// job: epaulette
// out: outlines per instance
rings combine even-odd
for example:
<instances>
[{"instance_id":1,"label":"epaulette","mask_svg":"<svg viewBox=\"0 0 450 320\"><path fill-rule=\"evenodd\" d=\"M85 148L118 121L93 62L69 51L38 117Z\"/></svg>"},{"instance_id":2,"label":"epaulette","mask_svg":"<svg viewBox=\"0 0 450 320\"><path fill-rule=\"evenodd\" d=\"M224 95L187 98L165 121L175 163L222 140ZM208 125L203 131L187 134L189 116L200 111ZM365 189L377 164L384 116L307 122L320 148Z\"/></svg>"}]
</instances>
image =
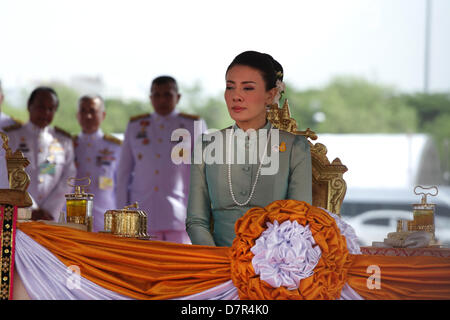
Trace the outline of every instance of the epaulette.
<instances>
[{"instance_id":1,"label":"epaulette","mask_svg":"<svg viewBox=\"0 0 450 320\"><path fill-rule=\"evenodd\" d=\"M200 118L199 116L195 115L188 114L186 113L181 112L178 114L182 117L194 120L199 120Z\"/></svg>"},{"instance_id":2,"label":"epaulette","mask_svg":"<svg viewBox=\"0 0 450 320\"><path fill-rule=\"evenodd\" d=\"M72 135L68 132L56 126L55 127L54 126L55 132L59 133L71 139L72 139Z\"/></svg>"},{"instance_id":3,"label":"epaulette","mask_svg":"<svg viewBox=\"0 0 450 320\"><path fill-rule=\"evenodd\" d=\"M16 130L22 127L22 124L18 122L17 123L1 128L4 130L2 131L8 132Z\"/></svg>"},{"instance_id":4,"label":"epaulette","mask_svg":"<svg viewBox=\"0 0 450 320\"><path fill-rule=\"evenodd\" d=\"M113 136L114 135L104 134L103 139L116 144L118 145L122 145L122 140Z\"/></svg>"},{"instance_id":5,"label":"epaulette","mask_svg":"<svg viewBox=\"0 0 450 320\"><path fill-rule=\"evenodd\" d=\"M150 116L150 113L144 113L146 114L137 115L130 118L130 122L136 121L142 119L146 118Z\"/></svg>"},{"instance_id":6,"label":"epaulette","mask_svg":"<svg viewBox=\"0 0 450 320\"><path fill-rule=\"evenodd\" d=\"M23 121L20 120L16 118L12 117L11 118L15 123L23 125Z\"/></svg>"}]
</instances>

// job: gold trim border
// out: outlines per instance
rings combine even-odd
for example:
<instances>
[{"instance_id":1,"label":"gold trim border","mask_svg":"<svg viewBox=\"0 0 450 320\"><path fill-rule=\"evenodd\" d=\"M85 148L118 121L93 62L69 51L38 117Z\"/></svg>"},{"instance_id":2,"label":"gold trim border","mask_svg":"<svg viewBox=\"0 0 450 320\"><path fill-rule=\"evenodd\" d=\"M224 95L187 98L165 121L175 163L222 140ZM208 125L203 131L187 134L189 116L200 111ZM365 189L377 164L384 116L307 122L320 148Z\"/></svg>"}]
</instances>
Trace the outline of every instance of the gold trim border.
<instances>
[{"instance_id":1,"label":"gold trim border","mask_svg":"<svg viewBox=\"0 0 450 320\"><path fill-rule=\"evenodd\" d=\"M7 204L0 207L0 233L0 273L0 300L8 300L12 299L13 289L14 254L15 250L15 237L17 213L17 207Z\"/></svg>"}]
</instances>

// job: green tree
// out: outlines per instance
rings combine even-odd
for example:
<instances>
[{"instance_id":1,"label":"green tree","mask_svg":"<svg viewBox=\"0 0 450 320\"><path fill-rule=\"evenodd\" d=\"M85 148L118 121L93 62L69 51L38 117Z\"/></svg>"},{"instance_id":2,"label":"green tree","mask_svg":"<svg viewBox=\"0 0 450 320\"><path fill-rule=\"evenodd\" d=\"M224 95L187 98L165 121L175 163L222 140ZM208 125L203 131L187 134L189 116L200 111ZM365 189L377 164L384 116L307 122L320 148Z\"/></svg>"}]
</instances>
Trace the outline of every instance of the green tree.
<instances>
[{"instance_id":1,"label":"green tree","mask_svg":"<svg viewBox=\"0 0 450 320\"><path fill-rule=\"evenodd\" d=\"M106 133L124 133L129 122L129 118L136 115L150 112L151 108L148 102L146 103L141 101L135 100L126 101L119 99L105 99L105 103L106 117L102 124L102 130Z\"/></svg>"},{"instance_id":2,"label":"green tree","mask_svg":"<svg viewBox=\"0 0 450 320\"><path fill-rule=\"evenodd\" d=\"M18 107L12 106L6 101L2 104L1 109L1 111L8 115L13 117L14 118L23 122L26 122L28 119L28 113L25 107Z\"/></svg>"},{"instance_id":3,"label":"green tree","mask_svg":"<svg viewBox=\"0 0 450 320\"><path fill-rule=\"evenodd\" d=\"M222 93L212 96L205 97L201 84L198 82L189 87L182 87L182 97L180 101L180 110L198 115L205 120L209 128L221 129L229 126L233 124L233 122L229 115L225 101Z\"/></svg>"},{"instance_id":4,"label":"green tree","mask_svg":"<svg viewBox=\"0 0 450 320\"><path fill-rule=\"evenodd\" d=\"M450 93L433 93L429 94L421 93L415 93L413 94L404 94L402 97L410 107L416 111L419 119L418 132L427 133L433 137L439 150L442 170L447 173L446 180L447 184L450 184L450 177L448 176L450 173L450 158L449 160L450 153L449 149L450 137Z\"/></svg>"},{"instance_id":5,"label":"green tree","mask_svg":"<svg viewBox=\"0 0 450 320\"><path fill-rule=\"evenodd\" d=\"M80 133L80 127L76 118L78 100L80 95L80 93L73 89L61 83L49 83L44 85L52 87L56 92L58 96L59 100L59 106L52 123L53 126L57 126L63 129L72 134Z\"/></svg>"},{"instance_id":6,"label":"green tree","mask_svg":"<svg viewBox=\"0 0 450 320\"><path fill-rule=\"evenodd\" d=\"M417 119L416 112L402 99L398 95L394 89L377 84L371 83L364 79L352 77L337 77L322 89L299 91L292 89L285 93L290 102L292 115L299 123L299 128L303 129L310 128L318 133L377 133L415 132L417 128Z\"/></svg>"},{"instance_id":7,"label":"green tree","mask_svg":"<svg viewBox=\"0 0 450 320\"><path fill-rule=\"evenodd\" d=\"M281 106L283 105L285 99L287 99L289 103L290 107L291 115L297 122L299 130L305 130L306 128L310 128L315 131L317 126L317 121L314 120L314 115L321 112L322 106L320 95L321 91L317 89L314 89L302 91L298 90L294 87L288 83L286 84L287 89L280 102Z\"/></svg>"},{"instance_id":8,"label":"green tree","mask_svg":"<svg viewBox=\"0 0 450 320\"><path fill-rule=\"evenodd\" d=\"M52 125L58 126L71 133L79 132L79 127L75 117L77 106L77 101L79 96L78 92L61 83L49 82L51 83L43 83L40 85L52 87L57 93L59 100L59 105L53 121ZM22 100L24 104L19 106L11 105L6 100L2 107L2 111L24 122L28 121L29 116L26 103L31 93L22 89Z\"/></svg>"},{"instance_id":9,"label":"green tree","mask_svg":"<svg viewBox=\"0 0 450 320\"><path fill-rule=\"evenodd\" d=\"M418 114L419 120L419 130L423 128L428 124L433 122L443 115L450 113L450 93L433 93L429 94L421 93L416 93L412 94L403 94L402 97L406 102L410 106L415 109Z\"/></svg>"}]
</instances>

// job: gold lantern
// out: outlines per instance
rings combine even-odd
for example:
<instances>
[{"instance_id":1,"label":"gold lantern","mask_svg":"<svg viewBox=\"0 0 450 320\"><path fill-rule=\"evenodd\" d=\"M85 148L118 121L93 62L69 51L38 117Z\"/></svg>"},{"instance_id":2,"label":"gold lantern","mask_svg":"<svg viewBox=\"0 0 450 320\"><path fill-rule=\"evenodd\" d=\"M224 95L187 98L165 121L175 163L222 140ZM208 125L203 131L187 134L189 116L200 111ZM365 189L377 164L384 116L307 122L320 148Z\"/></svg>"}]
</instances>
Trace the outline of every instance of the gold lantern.
<instances>
[{"instance_id":1,"label":"gold lantern","mask_svg":"<svg viewBox=\"0 0 450 320\"><path fill-rule=\"evenodd\" d=\"M86 193L84 188L89 186L91 183L91 179L88 177L78 179L72 177L67 180L68 185L75 188L75 192L70 194L65 195L66 199L67 215L66 219L68 223L82 224L87 226L87 231L92 232L93 222L93 200L94 194ZM84 185L75 185L70 183L70 181L80 181L88 179L88 183Z\"/></svg>"},{"instance_id":2,"label":"gold lantern","mask_svg":"<svg viewBox=\"0 0 450 320\"><path fill-rule=\"evenodd\" d=\"M140 239L149 239L150 237L147 233L147 215L143 210L138 210L138 204L136 201L134 204L126 206L120 210L109 210L105 212L104 217L104 232L111 233L116 236Z\"/></svg>"},{"instance_id":3,"label":"gold lantern","mask_svg":"<svg viewBox=\"0 0 450 320\"><path fill-rule=\"evenodd\" d=\"M424 231L428 232L432 234L432 241L435 241L435 204L431 203L427 203L427 195L434 196L438 195L438 188L435 186L430 187L416 186L414 189L414 193L417 195L422 195L421 203L417 204L413 204L413 212L414 220L409 227L409 231ZM421 188L425 190L435 189L435 193L425 192L416 192L417 188Z\"/></svg>"}]
</instances>

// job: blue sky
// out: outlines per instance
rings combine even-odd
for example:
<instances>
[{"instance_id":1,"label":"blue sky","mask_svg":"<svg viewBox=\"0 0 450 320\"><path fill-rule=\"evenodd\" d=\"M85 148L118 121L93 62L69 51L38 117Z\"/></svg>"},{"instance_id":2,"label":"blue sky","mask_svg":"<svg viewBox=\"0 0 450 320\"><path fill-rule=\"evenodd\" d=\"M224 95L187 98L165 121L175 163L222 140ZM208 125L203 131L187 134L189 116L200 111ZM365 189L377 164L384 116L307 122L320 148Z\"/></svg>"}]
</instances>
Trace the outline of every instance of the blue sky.
<instances>
[{"instance_id":1,"label":"blue sky","mask_svg":"<svg viewBox=\"0 0 450 320\"><path fill-rule=\"evenodd\" d=\"M357 75L407 91L423 90L423 80L425 0L317 0L313 1L267 0L192 1L86 0L69 1L65 0L0 0L0 28L2 35L0 46L0 76L6 89L12 89L30 81L65 80L75 76L100 76L116 95L146 99L149 84L152 78L161 74L172 74L183 86L199 81L208 93L216 94L223 90L225 69L236 54L251 49L271 53L285 67L285 79L300 89L323 86L335 75ZM432 23L430 85L431 91L450 91L450 0L432 0Z\"/></svg>"}]
</instances>

